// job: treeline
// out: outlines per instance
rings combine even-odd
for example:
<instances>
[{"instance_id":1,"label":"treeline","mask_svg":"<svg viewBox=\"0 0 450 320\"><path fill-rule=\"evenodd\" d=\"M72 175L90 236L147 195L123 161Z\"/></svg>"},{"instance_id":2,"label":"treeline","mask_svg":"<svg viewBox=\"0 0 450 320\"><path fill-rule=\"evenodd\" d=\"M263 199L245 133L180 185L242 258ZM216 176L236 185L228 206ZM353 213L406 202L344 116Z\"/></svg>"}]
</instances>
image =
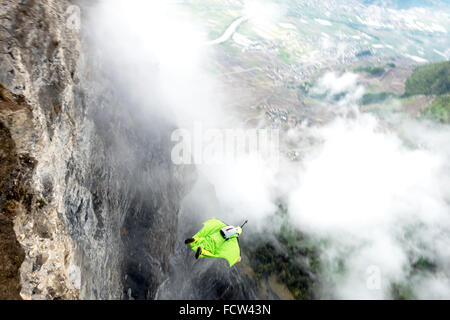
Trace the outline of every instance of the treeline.
<instances>
[{"instance_id":1,"label":"treeline","mask_svg":"<svg viewBox=\"0 0 450 320\"><path fill-rule=\"evenodd\" d=\"M444 123L450 123L450 61L446 61L422 66L416 68L406 81L405 86L405 91L404 96L407 97L418 94L431 95L437 96L429 107L422 112L422 115L431 119Z\"/></svg>"},{"instance_id":2,"label":"treeline","mask_svg":"<svg viewBox=\"0 0 450 320\"><path fill-rule=\"evenodd\" d=\"M377 66L375 67L372 66L362 67L361 66L354 69L355 72L366 72L372 75L373 76L379 76L383 74L386 70L382 67Z\"/></svg>"},{"instance_id":3,"label":"treeline","mask_svg":"<svg viewBox=\"0 0 450 320\"><path fill-rule=\"evenodd\" d=\"M444 62L436 63L420 66L416 68L406 81L405 86L405 91L404 96L406 97L419 94L430 95L443 95L450 92L450 61L446 61Z\"/></svg>"}]
</instances>

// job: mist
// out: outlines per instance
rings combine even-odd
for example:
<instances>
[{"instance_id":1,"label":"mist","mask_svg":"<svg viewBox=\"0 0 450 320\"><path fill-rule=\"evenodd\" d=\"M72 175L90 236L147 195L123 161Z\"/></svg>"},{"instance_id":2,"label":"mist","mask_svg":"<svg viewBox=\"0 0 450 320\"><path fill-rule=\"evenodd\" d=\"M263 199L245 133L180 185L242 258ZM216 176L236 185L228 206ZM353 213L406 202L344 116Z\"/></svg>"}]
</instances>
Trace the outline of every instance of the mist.
<instances>
[{"instance_id":1,"label":"mist","mask_svg":"<svg viewBox=\"0 0 450 320\"><path fill-rule=\"evenodd\" d=\"M448 158L445 143L437 147L438 139L432 134L423 135L421 147L406 147L403 142L395 133L381 131L375 117L368 115L359 115L356 119L350 120L339 119L317 132L324 142L316 153L309 155L299 173L300 183L290 196L290 213L295 224L300 228L319 237L331 240L322 257L328 264L323 272L328 275L337 274L333 278L334 294L340 298L390 298L390 285L394 282L406 282L412 263L422 257L432 260L445 270L448 263L448 256L443 247L437 250L436 244L449 242L449 192ZM381 287L374 289L367 288L368 270L375 266L380 273ZM418 294L423 294L422 284L413 282L409 283ZM344 270L338 271L336 261L344 261ZM424 132L425 128L416 123L415 132ZM441 297L448 297L447 290Z\"/></svg>"},{"instance_id":2,"label":"mist","mask_svg":"<svg viewBox=\"0 0 450 320\"><path fill-rule=\"evenodd\" d=\"M99 52L104 69L118 84L119 89L125 95L134 99L135 103L146 106L142 112L163 116L172 123L182 127L191 128L193 121L207 122L212 125L217 124L219 119L224 118L219 108L221 96L216 88L216 81L206 70L212 53L206 44L207 40L200 25L194 22L187 12L178 10L170 1L149 1L139 0L133 1L133 5L123 0L113 0L111 1L100 1L90 11L90 28L93 32L89 36L95 43L94 47Z\"/></svg>"},{"instance_id":3,"label":"mist","mask_svg":"<svg viewBox=\"0 0 450 320\"><path fill-rule=\"evenodd\" d=\"M345 97L331 107L338 117L326 125L290 131L289 135L308 136L318 141L306 154L303 160L297 163L286 163L283 158L278 169L243 158L242 163L217 170L209 169L206 175L215 188L218 201L224 209L224 216L243 215L251 220L253 231L278 231L278 225L268 225L268 218L277 212L277 202L284 198L288 204L289 220L299 229L315 239L321 255L322 268L320 296L341 299L392 299L395 286L406 286L412 293L412 297L422 299L446 299L450 297L448 266L450 261L446 246L450 240L450 192L449 155L450 128L427 122L394 116L389 121L395 122L395 126L370 114L359 112L357 102L365 91L359 83L357 75L349 73L341 75L330 73L319 79L312 92L327 93L328 97L345 92ZM438 272L418 271L412 266L423 260L430 261ZM386 103L396 104L395 100Z\"/></svg>"},{"instance_id":4,"label":"mist","mask_svg":"<svg viewBox=\"0 0 450 320\"><path fill-rule=\"evenodd\" d=\"M317 83L312 92L331 96L345 92L345 98L329 106L338 116L328 124L294 129L281 139L302 136L313 137L316 142L301 161L293 163L281 156L277 166L248 155L242 155L232 163L217 165L196 165L200 183L208 183L214 191L205 195L204 188L194 187L189 196L190 205L200 205L194 225L200 227L202 220L212 217L221 218L233 225L249 219L248 229L252 232L277 230L277 226L267 226L267 218L276 214L280 198L287 203L290 223L316 240L322 262L321 279L321 296L342 299L391 299L393 284L406 284L417 298L450 298L450 255L448 248L450 237L450 150L450 129L411 119L399 119L396 131L371 114L359 113L357 102L364 92L355 73L340 74L327 73ZM224 107L232 98L208 70L208 62L214 58L214 47L210 45L202 26L186 13L177 11L168 3L153 1L134 1L132 6L125 0L99 1L91 12L91 28L105 72L114 78L115 88L133 104L140 106L139 112L165 119L178 128L192 129L195 123L214 128L243 128L242 124L227 113ZM412 272L412 265L420 259L427 259L436 265L437 272ZM248 2L247 11L255 6L255 2ZM257 21L267 11L260 9ZM374 285L369 284L375 275Z\"/></svg>"}]
</instances>

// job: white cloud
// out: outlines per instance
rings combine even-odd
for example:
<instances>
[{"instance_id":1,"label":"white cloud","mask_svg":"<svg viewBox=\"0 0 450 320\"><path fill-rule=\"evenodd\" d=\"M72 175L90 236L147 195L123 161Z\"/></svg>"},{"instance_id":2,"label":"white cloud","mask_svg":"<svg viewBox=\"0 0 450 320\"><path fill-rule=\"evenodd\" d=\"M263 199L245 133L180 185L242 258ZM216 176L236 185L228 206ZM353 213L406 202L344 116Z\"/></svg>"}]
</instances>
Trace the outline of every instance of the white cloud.
<instances>
[{"instance_id":1,"label":"white cloud","mask_svg":"<svg viewBox=\"0 0 450 320\"><path fill-rule=\"evenodd\" d=\"M355 117L340 117L324 127L314 129L311 134L321 142L305 159L302 166L297 171L299 183L290 193L289 210L292 220L297 227L317 238L328 239L327 245L322 247L323 277L325 285L330 287L332 297L356 299L375 298L391 298L391 283L407 283L418 297L450 297L448 283L450 275L440 275L443 280L440 284L431 275L422 281L414 282L409 279L410 263L420 258L427 258L443 270L448 269L450 258L444 245L450 241L448 229L450 225L450 181L449 168L450 152L448 148L450 133L448 128L433 128L421 122L399 121L396 131L388 130L373 115L356 113ZM337 82L338 76L326 75L317 85L337 93L341 90L355 90L355 76L346 75L345 81ZM367 287L367 268L374 266L380 269L381 281L381 290L372 290ZM344 271L336 267L336 261L344 261ZM405 141L412 141L416 146L405 145Z\"/></svg>"}]
</instances>

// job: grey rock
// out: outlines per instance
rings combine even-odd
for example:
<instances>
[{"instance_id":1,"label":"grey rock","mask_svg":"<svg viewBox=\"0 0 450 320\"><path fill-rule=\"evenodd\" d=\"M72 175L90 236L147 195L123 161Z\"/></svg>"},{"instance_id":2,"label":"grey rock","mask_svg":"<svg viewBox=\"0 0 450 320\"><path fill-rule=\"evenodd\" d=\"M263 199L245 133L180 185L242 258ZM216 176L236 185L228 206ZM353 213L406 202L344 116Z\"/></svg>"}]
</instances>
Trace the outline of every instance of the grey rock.
<instances>
[{"instance_id":1,"label":"grey rock","mask_svg":"<svg viewBox=\"0 0 450 320\"><path fill-rule=\"evenodd\" d=\"M182 209L182 200L196 179L194 167L173 165L170 158L171 145L170 134L175 128L169 118L142 112L145 107L130 98L120 87L114 76L102 70L101 55L89 55L90 38L75 29L68 28L66 12L72 2L65 0L4 0L0 6L0 80L12 95L23 96L30 109L4 114L0 120L10 133L19 157L35 160L34 170L23 171L21 183L27 186L30 202L29 206L21 205L14 220L14 232L25 254L20 270L20 296L24 299L154 299L177 278L173 269L176 262L187 258L186 248L180 247L179 216ZM177 296L212 299L240 298L247 299L254 298L253 292L245 289L246 283L236 269L230 269L223 264L202 261L198 265L182 264L197 270L192 277L183 282L184 290ZM205 280L209 284L205 290L198 289ZM178 275L192 274L186 269Z\"/></svg>"}]
</instances>

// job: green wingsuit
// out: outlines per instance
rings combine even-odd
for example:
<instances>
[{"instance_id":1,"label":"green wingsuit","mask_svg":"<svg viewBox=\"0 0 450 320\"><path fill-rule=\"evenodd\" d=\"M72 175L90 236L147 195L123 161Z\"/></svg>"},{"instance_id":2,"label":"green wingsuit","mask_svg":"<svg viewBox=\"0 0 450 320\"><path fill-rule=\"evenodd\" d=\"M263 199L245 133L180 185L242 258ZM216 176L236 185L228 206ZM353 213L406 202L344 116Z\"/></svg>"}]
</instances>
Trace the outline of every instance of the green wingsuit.
<instances>
[{"instance_id":1,"label":"green wingsuit","mask_svg":"<svg viewBox=\"0 0 450 320\"><path fill-rule=\"evenodd\" d=\"M205 257L212 258L222 258L226 259L231 267L240 260L240 250L237 238L238 238L238 234L232 235L227 241L220 233L221 229L227 226L226 224L219 220L215 219L211 219L203 223L204 227L199 232L193 236L194 242L190 243L190 247L196 252L199 246L202 250L200 257L199 258Z\"/></svg>"}]
</instances>

